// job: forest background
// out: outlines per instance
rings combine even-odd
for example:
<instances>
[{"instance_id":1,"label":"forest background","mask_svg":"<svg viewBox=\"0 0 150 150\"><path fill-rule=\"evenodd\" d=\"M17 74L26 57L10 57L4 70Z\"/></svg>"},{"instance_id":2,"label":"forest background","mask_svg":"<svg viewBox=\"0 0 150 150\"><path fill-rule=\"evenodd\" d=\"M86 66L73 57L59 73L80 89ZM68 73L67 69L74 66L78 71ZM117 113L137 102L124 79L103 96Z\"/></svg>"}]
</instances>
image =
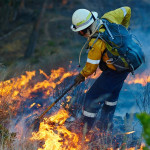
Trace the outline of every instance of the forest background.
<instances>
[{"instance_id":1,"label":"forest background","mask_svg":"<svg viewBox=\"0 0 150 150\"><path fill-rule=\"evenodd\" d=\"M106 1L100 0L92 0L94 1L86 0L45 0L1 0L0 3L0 56L1 70L0 79L5 80L23 73L26 70L41 69L45 71L46 73L50 73L50 69L55 69L59 67L67 67L70 61L74 61L74 65L78 60L78 55L83 44L84 44L85 40L84 38L79 36L71 31L70 26L72 22L71 18L74 11L79 8L84 8L88 9L92 11L97 11L100 17L105 13L123 6L127 6L131 7L132 11L132 15L130 25L131 31L136 32L136 36L140 39L144 39L143 44L145 48L148 43L149 32L150 24L149 18L150 14L149 7L150 9L150 4L149 0L110 0ZM85 63L86 58L82 61Z\"/></svg>"}]
</instances>

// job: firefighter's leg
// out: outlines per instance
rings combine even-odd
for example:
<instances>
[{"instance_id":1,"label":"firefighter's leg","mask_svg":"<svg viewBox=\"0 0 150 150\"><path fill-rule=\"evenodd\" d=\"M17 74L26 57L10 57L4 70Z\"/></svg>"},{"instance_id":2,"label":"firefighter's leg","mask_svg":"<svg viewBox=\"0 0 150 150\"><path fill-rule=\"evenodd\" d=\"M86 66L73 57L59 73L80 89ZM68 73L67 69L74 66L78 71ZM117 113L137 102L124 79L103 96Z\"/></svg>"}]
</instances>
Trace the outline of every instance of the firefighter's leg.
<instances>
[{"instance_id":1,"label":"firefighter's leg","mask_svg":"<svg viewBox=\"0 0 150 150\"><path fill-rule=\"evenodd\" d=\"M100 108L104 101L104 100L107 96L107 94L102 94L107 92L103 89L100 89L100 92L98 92L96 87L98 86L94 85L93 85L89 91L87 93L85 98L84 105L82 112L83 116L82 117L83 123L87 125L87 130L89 131L92 127L96 118L98 112ZM101 98L98 98L99 94L101 95Z\"/></svg>"},{"instance_id":2,"label":"firefighter's leg","mask_svg":"<svg viewBox=\"0 0 150 150\"><path fill-rule=\"evenodd\" d=\"M110 93L104 88L103 87L101 83L107 81L103 79L105 78L105 76L103 72L101 75L95 82L91 87L86 94L86 96L84 102L83 108L82 112L83 110L83 115L82 117L83 123L87 125L88 132L92 127L96 118L97 114L103 103L106 98L109 97Z\"/></svg>"},{"instance_id":3,"label":"firefighter's leg","mask_svg":"<svg viewBox=\"0 0 150 150\"><path fill-rule=\"evenodd\" d=\"M117 103L119 95L120 92L124 82L124 80L120 80L118 79L119 82L115 82L117 83L117 87L113 90L109 97L105 100L104 104L101 110L101 115L99 121L99 126L100 130L105 132L105 131L109 129L111 131L112 131L113 125L112 120L113 122L113 118ZM122 76L125 77L125 76L122 72L122 75L121 73L119 77L118 75L118 78L124 79L126 78L122 78ZM110 83L114 84L112 83L114 80Z\"/></svg>"},{"instance_id":4,"label":"firefighter's leg","mask_svg":"<svg viewBox=\"0 0 150 150\"><path fill-rule=\"evenodd\" d=\"M120 91L124 81L128 74L129 73L118 73L114 71L110 70L107 70L106 72L105 70L95 82L89 90L86 95L83 108L83 120L87 125L89 131L93 124L95 119L98 112L101 107L101 103L102 105L105 100L105 103L102 109L106 115L110 112L111 112L110 117L111 119L113 115L115 110L115 107L109 106L107 106L108 103L106 105L106 99L109 102L113 102L117 101L118 97ZM112 99L111 98L115 95L116 93L115 98ZM112 101L109 101L110 99Z\"/></svg>"},{"instance_id":5,"label":"firefighter's leg","mask_svg":"<svg viewBox=\"0 0 150 150\"><path fill-rule=\"evenodd\" d=\"M113 127L113 126L112 122L116 106L116 104L113 105L112 103L111 105L107 103L104 103L103 107L102 107L100 119L98 123L98 126L97 126L100 130L100 131L104 132L108 130L111 131L112 131Z\"/></svg>"}]
</instances>

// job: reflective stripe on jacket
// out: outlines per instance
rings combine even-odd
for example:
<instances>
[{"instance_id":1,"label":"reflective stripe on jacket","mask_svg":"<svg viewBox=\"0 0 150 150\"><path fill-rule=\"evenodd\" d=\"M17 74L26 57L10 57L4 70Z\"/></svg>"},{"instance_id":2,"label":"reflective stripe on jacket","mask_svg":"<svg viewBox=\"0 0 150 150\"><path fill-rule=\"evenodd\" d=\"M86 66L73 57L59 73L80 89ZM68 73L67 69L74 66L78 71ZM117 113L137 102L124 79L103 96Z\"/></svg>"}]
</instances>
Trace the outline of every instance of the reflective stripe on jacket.
<instances>
[{"instance_id":1,"label":"reflective stripe on jacket","mask_svg":"<svg viewBox=\"0 0 150 150\"><path fill-rule=\"evenodd\" d=\"M85 66L82 70L81 73L84 77L87 77L95 72L98 66L101 59L103 53L106 48L106 44L100 39L98 39L94 45L93 44L95 40L95 38L92 38L89 43L89 47L93 46L90 50L88 53L87 61ZM131 14L131 10L130 7L122 7L117 9L113 11L111 11L109 12L104 14L101 18L106 19L112 23L121 24L127 28L128 28L130 21ZM103 61L105 62L110 59L109 58L107 55L108 54L106 52L103 57ZM111 64L107 64L108 67L114 70L116 70L116 68ZM99 32L105 32L103 31L105 30L100 28Z\"/></svg>"}]
</instances>

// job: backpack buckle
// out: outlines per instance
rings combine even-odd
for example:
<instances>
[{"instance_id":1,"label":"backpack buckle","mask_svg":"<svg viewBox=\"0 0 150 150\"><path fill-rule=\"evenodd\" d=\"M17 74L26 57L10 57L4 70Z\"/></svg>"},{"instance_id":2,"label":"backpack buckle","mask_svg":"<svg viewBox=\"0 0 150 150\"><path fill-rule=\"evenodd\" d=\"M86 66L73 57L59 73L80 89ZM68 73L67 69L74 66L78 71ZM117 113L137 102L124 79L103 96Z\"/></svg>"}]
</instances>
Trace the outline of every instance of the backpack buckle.
<instances>
[{"instance_id":1,"label":"backpack buckle","mask_svg":"<svg viewBox=\"0 0 150 150\"><path fill-rule=\"evenodd\" d=\"M133 76L135 76L134 72L134 68L132 64L130 64L129 67L129 69Z\"/></svg>"},{"instance_id":2,"label":"backpack buckle","mask_svg":"<svg viewBox=\"0 0 150 150\"><path fill-rule=\"evenodd\" d=\"M107 63L105 64L113 64L114 62L113 63L114 59L112 58L111 58L105 62Z\"/></svg>"}]
</instances>

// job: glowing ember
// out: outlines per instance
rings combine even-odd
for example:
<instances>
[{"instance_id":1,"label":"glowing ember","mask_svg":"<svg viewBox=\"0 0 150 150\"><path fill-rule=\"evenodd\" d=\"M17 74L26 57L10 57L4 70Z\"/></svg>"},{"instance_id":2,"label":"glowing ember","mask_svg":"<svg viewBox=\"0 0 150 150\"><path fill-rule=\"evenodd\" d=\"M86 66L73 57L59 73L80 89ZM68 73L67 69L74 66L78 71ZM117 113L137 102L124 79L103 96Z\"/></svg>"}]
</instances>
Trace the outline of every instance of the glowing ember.
<instances>
[{"instance_id":1,"label":"glowing ember","mask_svg":"<svg viewBox=\"0 0 150 150\"><path fill-rule=\"evenodd\" d=\"M31 108L37 103L34 103L30 105L30 109Z\"/></svg>"},{"instance_id":2,"label":"glowing ember","mask_svg":"<svg viewBox=\"0 0 150 150\"><path fill-rule=\"evenodd\" d=\"M39 104L34 103L32 104L31 104L29 108L31 108L36 105L37 109L38 108L42 106Z\"/></svg>"},{"instance_id":3,"label":"glowing ember","mask_svg":"<svg viewBox=\"0 0 150 150\"><path fill-rule=\"evenodd\" d=\"M66 99L68 100L65 102L70 102L70 101L72 97L71 96L67 96Z\"/></svg>"},{"instance_id":4,"label":"glowing ember","mask_svg":"<svg viewBox=\"0 0 150 150\"><path fill-rule=\"evenodd\" d=\"M84 90L84 93L87 93L88 90L86 90L88 89Z\"/></svg>"},{"instance_id":5,"label":"glowing ember","mask_svg":"<svg viewBox=\"0 0 150 150\"><path fill-rule=\"evenodd\" d=\"M136 131L133 131L125 133L127 135L134 133Z\"/></svg>"},{"instance_id":6,"label":"glowing ember","mask_svg":"<svg viewBox=\"0 0 150 150\"><path fill-rule=\"evenodd\" d=\"M39 104L37 104L37 108L41 107L41 105Z\"/></svg>"}]
</instances>

